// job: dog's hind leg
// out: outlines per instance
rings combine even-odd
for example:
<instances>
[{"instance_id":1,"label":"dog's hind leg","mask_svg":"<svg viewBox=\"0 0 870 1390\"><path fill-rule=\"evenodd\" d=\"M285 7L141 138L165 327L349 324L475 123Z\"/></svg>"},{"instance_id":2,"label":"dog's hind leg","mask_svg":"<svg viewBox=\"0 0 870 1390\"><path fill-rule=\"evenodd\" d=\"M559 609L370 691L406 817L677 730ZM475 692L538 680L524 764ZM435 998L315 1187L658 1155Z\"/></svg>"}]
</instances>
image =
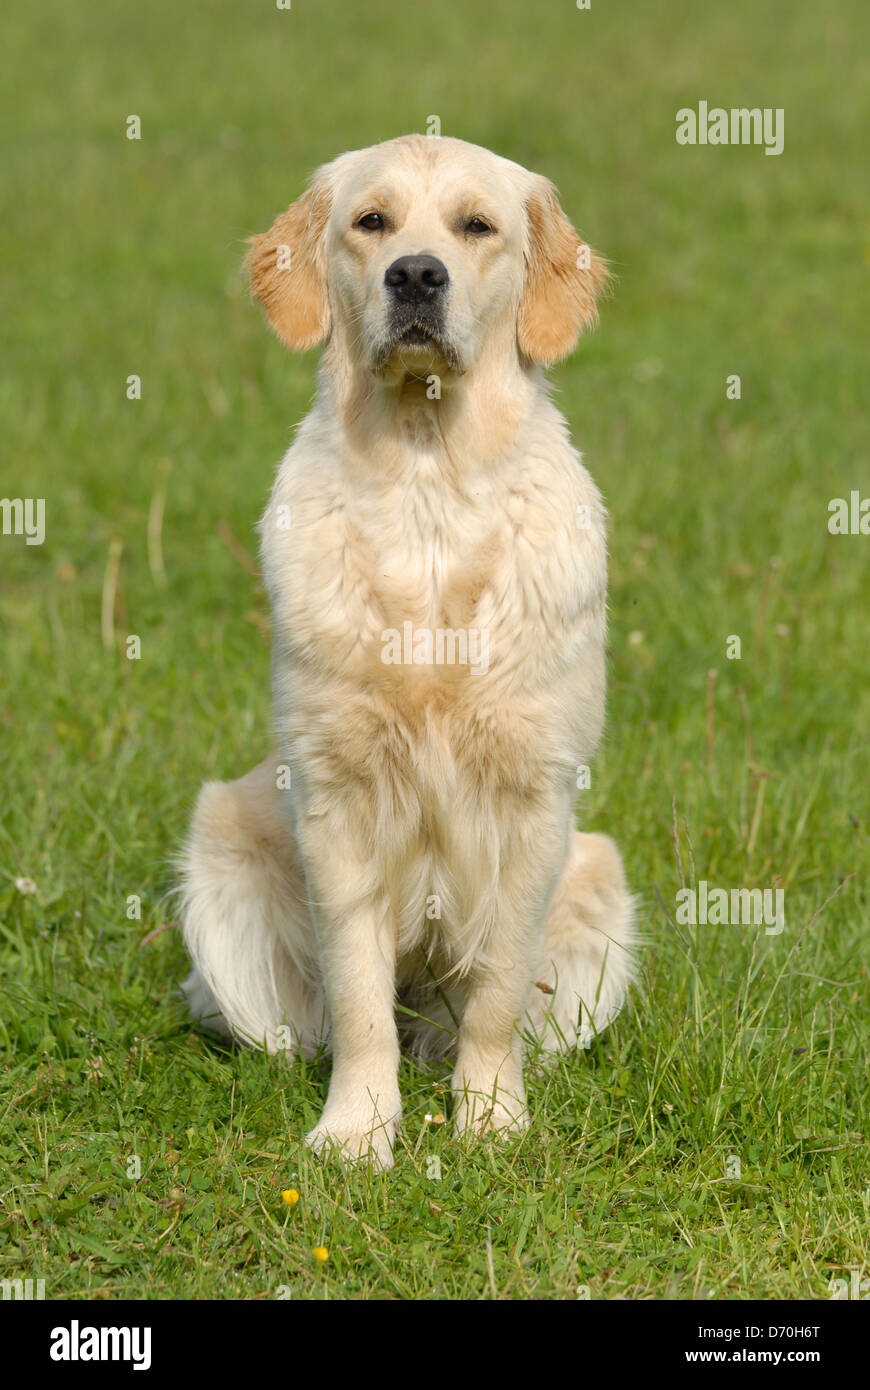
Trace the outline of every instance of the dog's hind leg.
<instances>
[{"instance_id":1,"label":"dog's hind leg","mask_svg":"<svg viewBox=\"0 0 870 1390\"><path fill-rule=\"evenodd\" d=\"M568 857L550 908L541 955L523 1027L531 1030L547 1053L590 1045L596 1035L620 1012L633 971L633 900L627 888L620 854L612 840L601 834L584 834L573 832Z\"/></svg>"},{"instance_id":2,"label":"dog's hind leg","mask_svg":"<svg viewBox=\"0 0 870 1390\"><path fill-rule=\"evenodd\" d=\"M327 1037L326 1005L319 980L316 946L301 862L289 819L281 813L280 798L291 794L276 789L276 760L272 758L235 782L205 784L199 796L188 841L182 855L184 938L194 966L184 985L191 1013L210 1030L268 1050L312 1053Z\"/></svg>"}]
</instances>

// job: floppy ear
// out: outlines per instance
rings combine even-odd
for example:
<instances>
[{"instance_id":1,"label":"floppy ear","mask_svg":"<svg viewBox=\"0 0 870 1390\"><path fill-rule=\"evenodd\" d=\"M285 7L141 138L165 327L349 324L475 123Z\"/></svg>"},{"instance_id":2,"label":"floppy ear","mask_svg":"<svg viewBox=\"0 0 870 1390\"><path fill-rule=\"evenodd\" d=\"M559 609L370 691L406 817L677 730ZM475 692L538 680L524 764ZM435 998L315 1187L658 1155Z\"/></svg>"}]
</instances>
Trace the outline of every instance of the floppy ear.
<instances>
[{"instance_id":1,"label":"floppy ear","mask_svg":"<svg viewBox=\"0 0 870 1390\"><path fill-rule=\"evenodd\" d=\"M315 346L327 336L331 324L323 250L323 236L329 212L330 198L324 182L316 176L312 186L284 212L278 216L267 233L249 238L250 250L246 259L253 294L264 308L268 321L280 340L292 349L303 350Z\"/></svg>"},{"instance_id":2,"label":"floppy ear","mask_svg":"<svg viewBox=\"0 0 870 1390\"><path fill-rule=\"evenodd\" d=\"M549 180L538 177L534 191L526 201L527 237L525 257L525 283L518 313L517 333L520 350L535 362L548 366L571 352L583 328L597 322L596 299L608 276L606 265L580 238L561 208L555 187Z\"/></svg>"}]
</instances>

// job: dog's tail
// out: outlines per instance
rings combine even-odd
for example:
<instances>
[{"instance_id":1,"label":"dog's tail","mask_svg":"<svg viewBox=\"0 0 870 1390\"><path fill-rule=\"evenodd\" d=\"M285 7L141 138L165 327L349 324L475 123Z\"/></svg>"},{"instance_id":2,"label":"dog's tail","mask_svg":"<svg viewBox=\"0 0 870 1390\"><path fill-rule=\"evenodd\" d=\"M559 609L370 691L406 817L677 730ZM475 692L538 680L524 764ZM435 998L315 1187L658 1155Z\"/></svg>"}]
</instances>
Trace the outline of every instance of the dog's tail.
<instances>
[{"instance_id":1,"label":"dog's tail","mask_svg":"<svg viewBox=\"0 0 870 1390\"><path fill-rule=\"evenodd\" d=\"M208 1030L269 1050L312 1054L325 1042L328 1029L326 1009L315 963L316 948L301 865L292 831L282 818L275 760L267 760L238 781L206 783L198 798L189 837L179 861L182 878L184 940L194 965L183 985L192 1015Z\"/></svg>"},{"instance_id":2,"label":"dog's tail","mask_svg":"<svg viewBox=\"0 0 870 1390\"><path fill-rule=\"evenodd\" d=\"M588 1048L596 1037L620 1012L635 971L635 902L627 888L620 853L609 836L573 832L567 862L553 900L547 922L541 956L524 1022L546 1052L564 1051L572 1047Z\"/></svg>"}]
</instances>

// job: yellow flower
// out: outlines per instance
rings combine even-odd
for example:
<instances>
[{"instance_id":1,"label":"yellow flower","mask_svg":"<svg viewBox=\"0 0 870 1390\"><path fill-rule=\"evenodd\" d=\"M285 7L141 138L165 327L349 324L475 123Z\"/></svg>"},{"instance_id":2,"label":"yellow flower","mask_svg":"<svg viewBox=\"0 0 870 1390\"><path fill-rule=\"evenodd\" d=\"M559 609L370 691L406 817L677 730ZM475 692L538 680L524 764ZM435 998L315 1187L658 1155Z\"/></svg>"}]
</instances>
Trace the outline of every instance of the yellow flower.
<instances>
[{"instance_id":1,"label":"yellow flower","mask_svg":"<svg viewBox=\"0 0 870 1390\"><path fill-rule=\"evenodd\" d=\"M322 1264L328 1259L328 1248L321 1246L313 1248L312 1253L315 1259Z\"/></svg>"},{"instance_id":2,"label":"yellow flower","mask_svg":"<svg viewBox=\"0 0 870 1390\"><path fill-rule=\"evenodd\" d=\"M286 1190L282 1190L281 1195L283 1202L290 1207L295 1206L299 1200L299 1194L297 1190L293 1189L288 1189Z\"/></svg>"}]
</instances>

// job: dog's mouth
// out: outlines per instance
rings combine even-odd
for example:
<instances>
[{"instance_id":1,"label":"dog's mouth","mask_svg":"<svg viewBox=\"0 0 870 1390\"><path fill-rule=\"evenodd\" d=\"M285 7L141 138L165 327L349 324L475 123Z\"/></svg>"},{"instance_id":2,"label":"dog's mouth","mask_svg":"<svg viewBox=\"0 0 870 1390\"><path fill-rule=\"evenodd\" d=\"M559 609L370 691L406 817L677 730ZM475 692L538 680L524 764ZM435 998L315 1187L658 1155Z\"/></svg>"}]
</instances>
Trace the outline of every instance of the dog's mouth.
<instances>
[{"instance_id":1,"label":"dog's mouth","mask_svg":"<svg viewBox=\"0 0 870 1390\"><path fill-rule=\"evenodd\" d=\"M432 370L440 361L453 370L462 370L458 353L440 324L418 315L409 321L394 321L390 326L390 330L376 355L375 366L380 371L392 360L413 370L418 365L420 369Z\"/></svg>"},{"instance_id":2,"label":"dog's mouth","mask_svg":"<svg viewBox=\"0 0 870 1390\"><path fill-rule=\"evenodd\" d=\"M418 307L416 313L401 316L397 315L391 321L388 335L391 351L398 347L425 348L444 353L446 338L440 316L426 313Z\"/></svg>"},{"instance_id":3,"label":"dog's mouth","mask_svg":"<svg viewBox=\"0 0 870 1390\"><path fill-rule=\"evenodd\" d=\"M440 347L439 339L432 331L418 324L412 324L399 335L398 342L405 344L423 346L433 344Z\"/></svg>"}]
</instances>

